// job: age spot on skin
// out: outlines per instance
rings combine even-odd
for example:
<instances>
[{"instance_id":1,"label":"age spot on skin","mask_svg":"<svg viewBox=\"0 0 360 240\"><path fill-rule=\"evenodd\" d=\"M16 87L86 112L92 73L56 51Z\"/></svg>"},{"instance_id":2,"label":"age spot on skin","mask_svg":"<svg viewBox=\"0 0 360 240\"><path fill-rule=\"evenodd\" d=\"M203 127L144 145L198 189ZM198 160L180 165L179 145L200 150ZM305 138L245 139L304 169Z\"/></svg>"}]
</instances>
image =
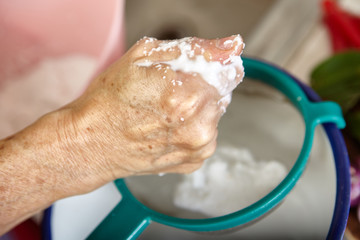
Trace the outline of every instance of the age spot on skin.
<instances>
[{"instance_id":1,"label":"age spot on skin","mask_svg":"<svg viewBox=\"0 0 360 240\"><path fill-rule=\"evenodd\" d=\"M45 180L39 177L36 177L36 183L38 184L42 184L46 181Z\"/></svg>"},{"instance_id":2,"label":"age spot on skin","mask_svg":"<svg viewBox=\"0 0 360 240\"><path fill-rule=\"evenodd\" d=\"M167 117L166 116L166 120L168 123L172 123L172 122L171 118Z\"/></svg>"},{"instance_id":3,"label":"age spot on skin","mask_svg":"<svg viewBox=\"0 0 360 240\"><path fill-rule=\"evenodd\" d=\"M24 148L27 149L28 149L30 145L28 141L25 141L24 144Z\"/></svg>"},{"instance_id":4,"label":"age spot on skin","mask_svg":"<svg viewBox=\"0 0 360 240\"><path fill-rule=\"evenodd\" d=\"M6 191L6 187L4 186L0 186L0 192L4 192L3 193Z\"/></svg>"},{"instance_id":5,"label":"age spot on skin","mask_svg":"<svg viewBox=\"0 0 360 240\"><path fill-rule=\"evenodd\" d=\"M104 83L106 82L106 78L105 76L102 80L103 84Z\"/></svg>"}]
</instances>

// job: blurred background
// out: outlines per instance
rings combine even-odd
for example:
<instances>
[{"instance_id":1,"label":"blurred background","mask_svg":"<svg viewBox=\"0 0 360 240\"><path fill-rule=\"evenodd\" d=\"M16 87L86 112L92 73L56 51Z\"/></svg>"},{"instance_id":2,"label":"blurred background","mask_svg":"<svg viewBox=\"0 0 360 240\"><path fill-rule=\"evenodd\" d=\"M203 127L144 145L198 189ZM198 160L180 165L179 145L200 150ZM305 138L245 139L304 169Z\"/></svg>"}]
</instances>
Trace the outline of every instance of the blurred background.
<instances>
[{"instance_id":1,"label":"blurred background","mask_svg":"<svg viewBox=\"0 0 360 240\"><path fill-rule=\"evenodd\" d=\"M8 65L13 63L25 65L36 60L43 53L37 48L32 50L25 59L23 52L20 59L14 57L14 53L22 47L28 51L28 42L55 55L74 49L90 57L92 69L84 74L84 85L79 86L71 97L75 97L86 85L91 76L105 67L143 36L155 37L159 39L173 39L191 36L206 38L219 38L234 34L241 34L246 44L244 55L263 59L280 66L314 89L323 99L337 101L343 109L348 126L344 132L352 164L352 205L346 235L347 240L360 239L359 207L360 197L360 103L360 0L195 0L151 0L105 1L100 4L97 0L81 1L44 1L38 0L33 2L13 1L0 1L0 55L0 76L10 70ZM0 237L1 240L16 239L40 239L40 231L36 221L29 220L15 228L17 238L9 235ZM30 20L28 25L32 25L32 35L23 28L26 17L35 21L35 26ZM20 43L13 44L14 49L6 48L6 42L13 42L11 35L16 36ZM69 89L75 88L69 80ZM36 15L43 15L43 18L35 19ZM7 10L9 6L13 7L13 12ZM61 17L55 19L53 13ZM47 46L47 42L55 44Z\"/></svg>"},{"instance_id":2,"label":"blurred background","mask_svg":"<svg viewBox=\"0 0 360 240\"><path fill-rule=\"evenodd\" d=\"M206 38L216 38L240 33L244 39L246 46L244 54L261 58L277 64L284 67L304 81L308 81L309 68L330 55L331 51L330 43L326 32L321 20L322 16L321 11L320 0L304 0L300 1L292 0L210 0L132 0L126 2L125 12L126 42L128 48L144 35L164 39L179 38L189 36L196 36Z\"/></svg>"}]
</instances>

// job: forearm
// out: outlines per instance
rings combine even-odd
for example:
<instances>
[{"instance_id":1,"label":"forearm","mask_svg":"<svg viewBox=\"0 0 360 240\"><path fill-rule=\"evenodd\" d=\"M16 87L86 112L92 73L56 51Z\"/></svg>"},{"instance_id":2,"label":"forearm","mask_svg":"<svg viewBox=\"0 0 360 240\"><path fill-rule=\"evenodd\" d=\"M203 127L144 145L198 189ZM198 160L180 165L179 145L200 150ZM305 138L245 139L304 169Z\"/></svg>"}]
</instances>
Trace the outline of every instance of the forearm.
<instances>
[{"instance_id":1,"label":"forearm","mask_svg":"<svg viewBox=\"0 0 360 240\"><path fill-rule=\"evenodd\" d=\"M93 189L109 180L98 176L87 169L86 159L81 154L81 146L75 147L74 141L81 145L79 138L74 137L74 131L71 117L68 108L46 115L33 124L22 131L5 139L0 141L0 235L7 231L23 220L52 204L56 200L69 196L84 193Z\"/></svg>"}]
</instances>

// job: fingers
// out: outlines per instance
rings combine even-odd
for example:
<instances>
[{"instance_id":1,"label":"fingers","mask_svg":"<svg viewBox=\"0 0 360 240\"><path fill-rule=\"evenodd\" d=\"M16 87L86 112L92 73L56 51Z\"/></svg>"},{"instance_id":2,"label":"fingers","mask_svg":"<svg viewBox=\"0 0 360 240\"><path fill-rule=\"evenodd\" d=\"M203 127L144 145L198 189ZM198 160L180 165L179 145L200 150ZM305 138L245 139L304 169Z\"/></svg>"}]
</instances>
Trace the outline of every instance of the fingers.
<instances>
[{"instance_id":1,"label":"fingers","mask_svg":"<svg viewBox=\"0 0 360 240\"><path fill-rule=\"evenodd\" d=\"M170 152L166 155L162 156L153 162L153 166L160 172L173 171L181 170L185 166L197 166L201 165L204 160L208 158L214 153L216 148L216 144L217 132L216 133L209 142L200 148L195 150L184 148L181 146L177 146L177 150Z\"/></svg>"},{"instance_id":2,"label":"fingers","mask_svg":"<svg viewBox=\"0 0 360 240\"><path fill-rule=\"evenodd\" d=\"M172 144L181 147L185 149L194 150L198 150L205 146L210 142L217 136L217 122L209 119L207 120L204 119L204 123L201 119L197 121L179 128L173 130L173 135Z\"/></svg>"},{"instance_id":3,"label":"fingers","mask_svg":"<svg viewBox=\"0 0 360 240\"><path fill-rule=\"evenodd\" d=\"M167 173L179 173L186 174L191 173L197 170L202 166L203 162L207 159L215 152L216 146L216 137L204 147L202 148L198 151L193 153L192 156L187 159L187 162L178 164L174 166L169 167L161 170L163 171L160 172Z\"/></svg>"},{"instance_id":4,"label":"fingers","mask_svg":"<svg viewBox=\"0 0 360 240\"><path fill-rule=\"evenodd\" d=\"M171 167L163 170L162 172L165 173L173 173L186 174L191 173L197 170L202 166L203 162L198 162L200 163L190 163L184 164L177 166Z\"/></svg>"},{"instance_id":5,"label":"fingers","mask_svg":"<svg viewBox=\"0 0 360 240\"><path fill-rule=\"evenodd\" d=\"M244 44L240 35L235 35L230 37L219 39L208 40L197 38L185 38L177 40L167 41L161 41L151 38L145 38L139 41L133 51L136 56L135 66L148 68L156 66L160 66L165 63L171 71L194 75L200 75L203 80L217 89L222 98L227 95L241 82L244 75L244 71L240 55L244 49ZM162 78L167 78L165 74ZM175 80L169 78L169 81Z\"/></svg>"},{"instance_id":6,"label":"fingers","mask_svg":"<svg viewBox=\"0 0 360 240\"><path fill-rule=\"evenodd\" d=\"M145 37L138 41L130 50L135 59L134 63L139 66L143 66L147 67L161 63L173 60L178 58L180 54L180 50L168 41L164 41L158 40L154 38Z\"/></svg>"},{"instance_id":7,"label":"fingers","mask_svg":"<svg viewBox=\"0 0 360 240\"><path fill-rule=\"evenodd\" d=\"M227 64L230 62L230 58L236 56L240 56L243 50L245 45L240 35L234 35L226 38L208 40L200 38L190 37L177 40L165 41L158 40L154 38L145 37L137 42L132 49L133 53L137 58L138 60L146 58L148 61L153 63L158 62L166 62L177 58L183 50L191 60L196 56L202 55L208 61L219 61L223 64Z\"/></svg>"},{"instance_id":8,"label":"fingers","mask_svg":"<svg viewBox=\"0 0 360 240\"><path fill-rule=\"evenodd\" d=\"M230 58L236 56L240 56L242 52L245 45L244 44L242 39L240 35L235 35L228 37L219 39L205 40L207 39L194 38L192 44L196 55L203 55L207 61L219 61L223 64L229 64Z\"/></svg>"},{"instance_id":9,"label":"fingers","mask_svg":"<svg viewBox=\"0 0 360 240\"><path fill-rule=\"evenodd\" d=\"M217 112L218 106L217 104L221 97L215 88L212 87L202 80L200 76L192 76L187 74L181 73L177 73L177 77L173 84L171 84L170 88L169 95L165 96L164 101L164 106L169 113L169 117L171 117L172 122L177 121L182 121L182 123L188 123L196 118L199 118L201 114L205 113L209 116ZM211 109L208 108L211 104Z\"/></svg>"},{"instance_id":10,"label":"fingers","mask_svg":"<svg viewBox=\"0 0 360 240\"><path fill-rule=\"evenodd\" d=\"M193 154L193 158L190 160L192 163L201 162L202 162L207 159L213 155L216 149L217 141L216 142L217 136L217 130L216 133L212 140L206 145L197 151Z\"/></svg>"},{"instance_id":11,"label":"fingers","mask_svg":"<svg viewBox=\"0 0 360 240\"><path fill-rule=\"evenodd\" d=\"M226 38L218 39L207 40L203 39L195 39L193 43L196 50L195 52L200 53L207 61L212 62L219 63L221 64L210 64L206 69L202 75L205 81L214 86L222 97L229 95L242 80L244 76L244 70L240 56L243 50L245 45L240 35L235 35Z\"/></svg>"}]
</instances>

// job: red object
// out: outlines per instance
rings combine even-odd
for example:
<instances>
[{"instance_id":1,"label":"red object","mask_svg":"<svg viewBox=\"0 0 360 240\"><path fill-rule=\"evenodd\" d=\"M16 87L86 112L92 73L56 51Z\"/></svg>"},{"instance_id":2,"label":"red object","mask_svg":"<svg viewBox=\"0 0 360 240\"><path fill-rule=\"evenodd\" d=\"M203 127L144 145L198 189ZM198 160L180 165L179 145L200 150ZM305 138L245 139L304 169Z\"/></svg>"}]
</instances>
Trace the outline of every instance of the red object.
<instances>
[{"instance_id":1,"label":"red object","mask_svg":"<svg viewBox=\"0 0 360 240\"><path fill-rule=\"evenodd\" d=\"M337 28L335 20L327 15L325 16L324 17L324 21L327 26L328 26L328 30L331 36L332 43L333 49L336 52L338 52L342 50L347 48L349 45L348 41L342 36L342 32L341 29Z\"/></svg>"},{"instance_id":2,"label":"red object","mask_svg":"<svg viewBox=\"0 0 360 240\"><path fill-rule=\"evenodd\" d=\"M336 52L347 49L354 48L360 49L360 18L356 16L350 14L346 12L339 7L335 1L329 0L322 0L322 6L324 13L324 21L327 26L332 39L333 49Z\"/></svg>"},{"instance_id":3,"label":"red object","mask_svg":"<svg viewBox=\"0 0 360 240\"><path fill-rule=\"evenodd\" d=\"M41 229L39 225L35 223L32 219L28 219L14 228L9 232L3 236L1 237L0 235L0 240L2 239L9 240L41 240Z\"/></svg>"},{"instance_id":4,"label":"red object","mask_svg":"<svg viewBox=\"0 0 360 240\"><path fill-rule=\"evenodd\" d=\"M355 24L358 29L360 28L360 17L350 15L349 18L350 16L351 21Z\"/></svg>"}]
</instances>

